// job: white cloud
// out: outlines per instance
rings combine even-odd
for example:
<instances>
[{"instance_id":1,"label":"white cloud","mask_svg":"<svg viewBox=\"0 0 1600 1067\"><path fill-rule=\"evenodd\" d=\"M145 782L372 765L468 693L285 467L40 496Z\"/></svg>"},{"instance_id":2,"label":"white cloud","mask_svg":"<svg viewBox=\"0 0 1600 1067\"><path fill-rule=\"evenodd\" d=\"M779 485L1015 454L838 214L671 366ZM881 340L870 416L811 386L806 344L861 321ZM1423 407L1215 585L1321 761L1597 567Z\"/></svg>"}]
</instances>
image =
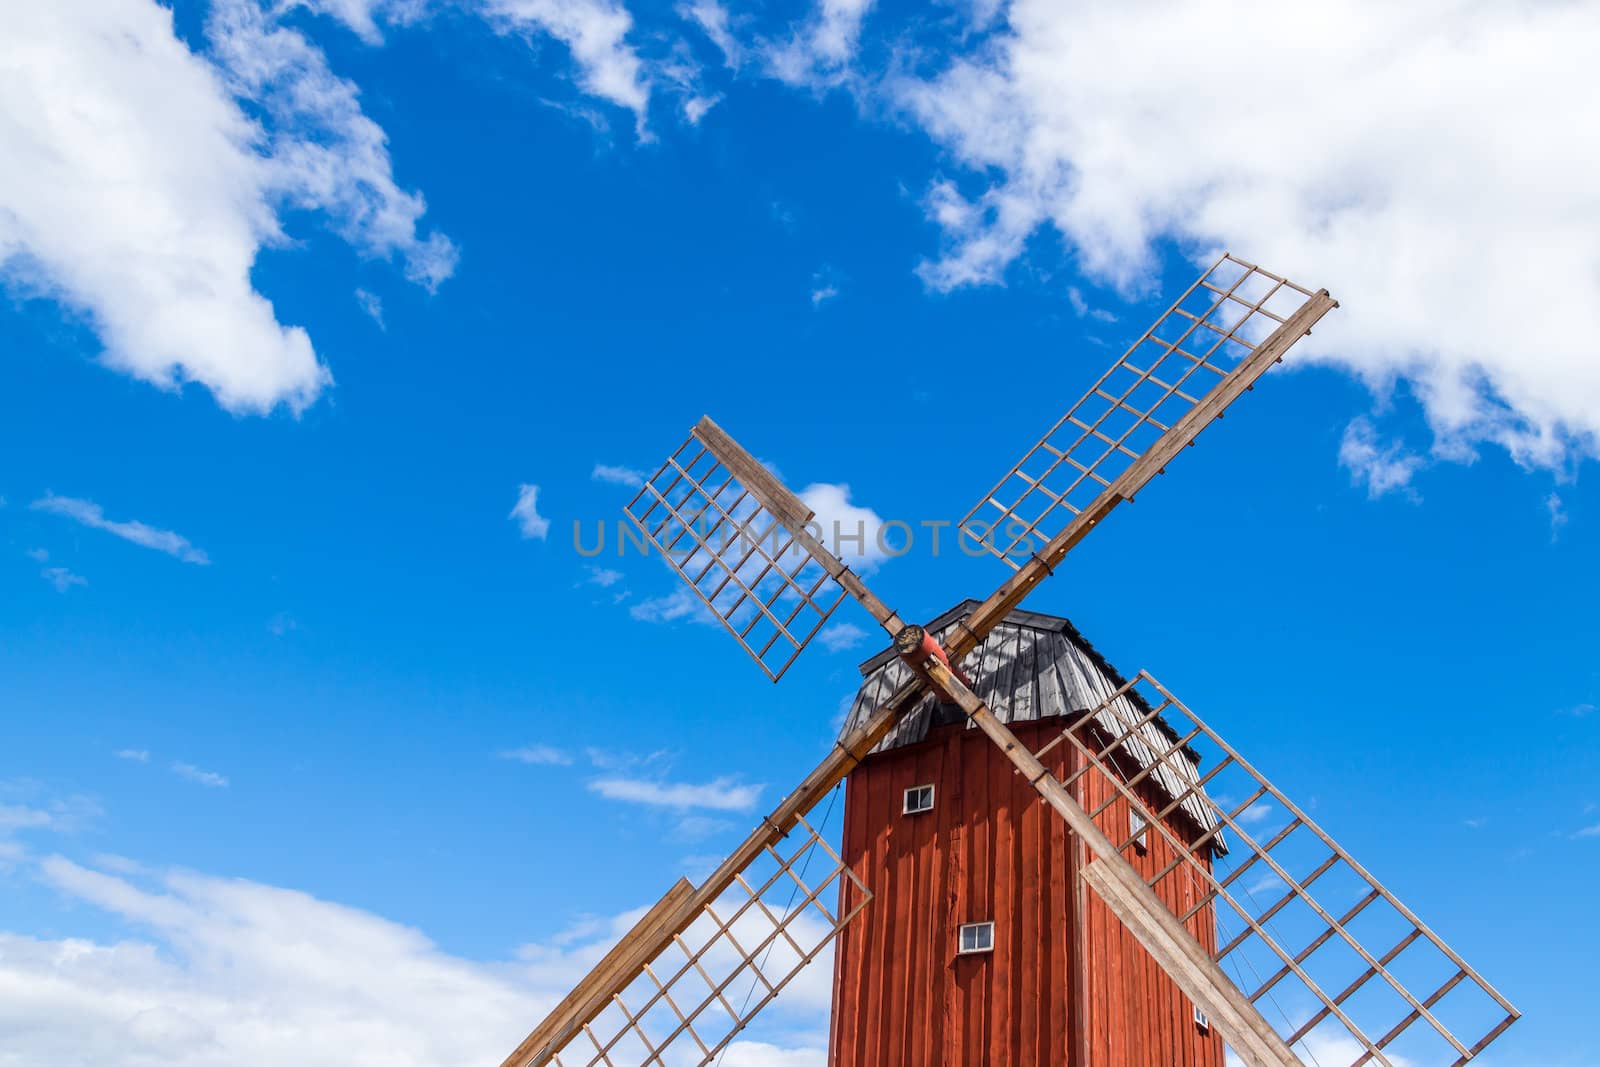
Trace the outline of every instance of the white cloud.
<instances>
[{"instance_id":1,"label":"white cloud","mask_svg":"<svg viewBox=\"0 0 1600 1067\"><path fill-rule=\"evenodd\" d=\"M119 861L109 874L54 855L29 868L38 879L76 904L88 905L142 933L99 942L85 938L40 939L4 931L0 940L0 1031L8 1035L6 1051L17 1064L94 1062L101 1067L231 1067L238 1064L295 1064L299 1067L440 1067L499 1062L641 916L642 908L611 917L581 919L566 933L521 948L511 960L482 962L444 953L421 932L364 911L262 883L183 872L140 874L138 865ZM809 1025L828 1003L831 955L824 952L763 1016ZM724 1065L807 1067L820 1061L820 1039L792 1048L743 1040L731 1045ZM749 945L770 934L770 922L742 918L737 934ZM794 921L803 945L820 932L817 921L805 914ZM786 965L790 951L779 938L771 960ZM727 961L707 959L719 974Z\"/></svg>"},{"instance_id":2,"label":"white cloud","mask_svg":"<svg viewBox=\"0 0 1600 1067\"><path fill-rule=\"evenodd\" d=\"M49 560L49 554L48 550L41 548L33 548L25 551L25 555L37 562L43 563Z\"/></svg>"},{"instance_id":3,"label":"white cloud","mask_svg":"<svg viewBox=\"0 0 1600 1067\"><path fill-rule=\"evenodd\" d=\"M408 278L432 291L454 272L459 253L441 233L421 238L417 226L426 209L422 196L401 190L394 180L385 131L362 112L357 86L330 71L325 55L298 32L280 24L255 0L218 0L207 23L207 36L236 94L258 102L272 116L267 164L273 188L302 208L323 208L340 236L364 253L380 258L399 256Z\"/></svg>"},{"instance_id":4,"label":"white cloud","mask_svg":"<svg viewBox=\"0 0 1600 1067\"><path fill-rule=\"evenodd\" d=\"M206 553L196 547L186 538L172 531L153 527L137 520L113 521L106 518L102 508L94 502L78 498L62 497L47 493L45 497L35 501L29 506L33 509L67 517L87 527L104 531L132 543L170 555L186 563L206 565L211 562Z\"/></svg>"},{"instance_id":5,"label":"white cloud","mask_svg":"<svg viewBox=\"0 0 1600 1067\"><path fill-rule=\"evenodd\" d=\"M818 540L856 570L867 572L873 570L889 555L881 541L887 542L887 548L893 550L899 547L894 530L883 531L884 521L874 510L851 502L851 490L849 484L815 483L806 487L798 494L807 507L816 513L813 522L821 531Z\"/></svg>"},{"instance_id":6,"label":"white cloud","mask_svg":"<svg viewBox=\"0 0 1600 1067\"><path fill-rule=\"evenodd\" d=\"M1564 508L1564 504L1558 493L1552 491L1547 496L1544 503L1548 515L1552 542L1557 541L1561 531L1568 523L1569 517Z\"/></svg>"},{"instance_id":7,"label":"white cloud","mask_svg":"<svg viewBox=\"0 0 1600 1067\"><path fill-rule=\"evenodd\" d=\"M504 751L499 754L501 758L532 765L564 766L572 764L573 760L569 754L553 747L545 745L532 745Z\"/></svg>"},{"instance_id":8,"label":"white cloud","mask_svg":"<svg viewBox=\"0 0 1600 1067\"><path fill-rule=\"evenodd\" d=\"M51 813L45 810L17 805L0 805L0 835L23 829L39 829L50 827L54 821Z\"/></svg>"},{"instance_id":9,"label":"white cloud","mask_svg":"<svg viewBox=\"0 0 1600 1067\"><path fill-rule=\"evenodd\" d=\"M549 521L538 514L537 507L538 485L523 484L519 486L518 498L508 517L516 521L524 539L533 539L546 540L549 528Z\"/></svg>"},{"instance_id":10,"label":"white cloud","mask_svg":"<svg viewBox=\"0 0 1600 1067\"><path fill-rule=\"evenodd\" d=\"M1202 261L1223 246L1305 283L1327 286L1344 304L1298 352L1357 373L1381 394L1395 378L1408 378L1430 421L1437 456L1464 460L1481 442L1502 445L1523 464L1557 467L1600 451L1600 300L1595 300L1600 228L1600 141L1572 135L1573 123L1600 106L1592 58L1600 38L1600 8L1590 5L1425 0L1421 5L1355 0L1311 7L1258 0L1169 0L1156 11L1143 7L1016 0L1004 31L982 39L932 79L891 78L894 96L951 155L962 184L934 183L927 206L949 241L942 255L925 265L924 278L937 290L999 281L1032 236L1045 230L1064 237L1074 261L1092 277L1132 294L1149 288L1163 245L1173 241Z\"/></svg>"},{"instance_id":11,"label":"white cloud","mask_svg":"<svg viewBox=\"0 0 1600 1067\"><path fill-rule=\"evenodd\" d=\"M819 307L823 304L836 298L840 292L833 270L825 268L814 273L812 278L811 301L814 307Z\"/></svg>"},{"instance_id":12,"label":"white cloud","mask_svg":"<svg viewBox=\"0 0 1600 1067\"><path fill-rule=\"evenodd\" d=\"M0 146L11 163L0 174L0 268L13 286L42 293L84 314L101 340L108 365L166 389L196 381L232 412L265 412L280 405L303 410L332 381L302 327L281 325L270 302L254 289L250 275L260 248L286 243L278 215L284 207L321 210L325 222L365 255L401 257L409 278L432 289L453 271L456 251L443 236L417 234L423 199L397 188L382 130L361 112L355 87L330 73L323 53L253 0L217 0L206 21L209 54L197 56L174 34L171 10L151 0L59 0L14 11L0 45Z\"/></svg>"},{"instance_id":13,"label":"white cloud","mask_svg":"<svg viewBox=\"0 0 1600 1067\"><path fill-rule=\"evenodd\" d=\"M144 749L130 749L119 750L116 754L117 758L142 763L148 762L150 755L149 751Z\"/></svg>"},{"instance_id":14,"label":"white cloud","mask_svg":"<svg viewBox=\"0 0 1600 1067\"><path fill-rule=\"evenodd\" d=\"M200 768L192 764L180 761L171 763L170 769L177 776L209 788L226 788L229 784L228 779L220 774Z\"/></svg>"},{"instance_id":15,"label":"white cloud","mask_svg":"<svg viewBox=\"0 0 1600 1067\"><path fill-rule=\"evenodd\" d=\"M676 783L626 778L600 778L589 783L590 790L608 799L679 810L698 809L741 812L751 810L759 799L764 785L740 784L730 777L720 777L704 784Z\"/></svg>"},{"instance_id":16,"label":"white cloud","mask_svg":"<svg viewBox=\"0 0 1600 1067\"><path fill-rule=\"evenodd\" d=\"M612 569L595 566L588 567L589 575L587 582L604 588L608 588L623 580L625 576L622 572Z\"/></svg>"},{"instance_id":17,"label":"white cloud","mask_svg":"<svg viewBox=\"0 0 1600 1067\"><path fill-rule=\"evenodd\" d=\"M382 330L386 330L382 304L378 296L363 288L357 288L354 294L357 304L378 326Z\"/></svg>"},{"instance_id":18,"label":"white cloud","mask_svg":"<svg viewBox=\"0 0 1600 1067\"><path fill-rule=\"evenodd\" d=\"M857 647L866 639L867 633L862 628L847 622L832 624L818 635L818 640L831 652L838 652Z\"/></svg>"},{"instance_id":19,"label":"white cloud","mask_svg":"<svg viewBox=\"0 0 1600 1067\"><path fill-rule=\"evenodd\" d=\"M786 40L766 44L763 49L770 71L774 77L791 84L824 87L840 83L856 55L865 18L874 5L874 0L819 0L811 14L792 27Z\"/></svg>"},{"instance_id":20,"label":"white cloud","mask_svg":"<svg viewBox=\"0 0 1600 1067\"><path fill-rule=\"evenodd\" d=\"M629 610L630 616L636 620L657 623L665 623L684 620L705 625L721 625L702 600L686 587L680 587L665 596L645 599L631 606Z\"/></svg>"},{"instance_id":21,"label":"white cloud","mask_svg":"<svg viewBox=\"0 0 1600 1067\"><path fill-rule=\"evenodd\" d=\"M718 0L694 0L694 2L681 5L677 10L680 16L698 25L705 34L722 53L728 66L736 69L744 62L745 48L733 32L729 10Z\"/></svg>"},{"instance_id":22,"label":"white cloud","mask_svg":"<svg viewBox=\"0 0 1600 1067\"><path fill-rule=\"evenodd\" d=\"M1596 837L1600 837L1600 823L1578 830L1573 836L1577 838Z\"/></svg>"},{"instance_id":23,"label":"white cloud","mask_svg":"<svg viewBox=\"0 0 1600 1067\"><path fill-rule=\"evenodd\" d=\"M650 90L643 61L626 39L632 27L632 18L624 6L613 0L486 0L485 11L503 30L525 32L531 29L555 38L566 44L580 68L582 89L633 112L642 135L647 112Z\"/></svg>"},{"instance_id":24,"label":"white cloud","mask_svg":"<svg viewBox=\"0 0 1600 1067\"><path fill-rule=\"evenodd\" d=\"M1426 463L1424 458L1409 451L1398 441L1383 442L1370 420L1360 416L1346 427L1339 450L1339 462L1350 472L1352 484L1366 487L1369 498L1375 499L1392 492L1400 492L1416 499L1411 483L1414 476Z\"/></svg>"},{"instance_id":25,"label":"white cloud","mask_svg":"<svg viewBox=\"0 0 1600 1067\"><path fill-rule=\"evenodd\" d=\"M66 593L74 587L82 587L88 584L86 579L64 567L45 567L41 572L41 576L53 586L59 593Z\"/></svg>"},{"instance_id":26,"label":"white cloud","mask_svg":"<svg viewBox=\"0 0 1600 1067\"><path fill-rule=\"evenodd\" d=\"M603 464L595 464L591 475L593 480L635 488L642 487L647 476L645 472L633 468Z\"/></svg>"},{"instance_id":27,"label":"white cloud","mask_svg":"<svg viewBox=\"0 0 1600 1067\"><path fill-rule=\"evenodd\" d=\"M0 146L8 162L0 171L0 266L13 284L40 291L88 315L112 367L167 388L189 379L207 386L224 406L237 411L263 411L283 402L295 410L309 404L329 380L303 329L279 325L269 302L253 290L249 274L259 247L280 238L272 201L272 166L255 151L262 133L233 102L214 69L175 38L171 11L150 0L57 0L9 10L0 49Z\"/></svg>"}]
</instances>

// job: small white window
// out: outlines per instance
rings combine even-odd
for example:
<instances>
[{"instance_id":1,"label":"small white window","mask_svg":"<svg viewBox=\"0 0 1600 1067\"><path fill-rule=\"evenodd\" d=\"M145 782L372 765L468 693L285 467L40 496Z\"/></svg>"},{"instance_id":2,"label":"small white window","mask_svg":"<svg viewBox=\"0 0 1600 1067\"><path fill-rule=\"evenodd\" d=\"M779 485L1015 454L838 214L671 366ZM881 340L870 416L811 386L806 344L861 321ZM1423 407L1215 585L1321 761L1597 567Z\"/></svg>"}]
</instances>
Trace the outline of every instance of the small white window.
<instances>
[{"instance_id":1,"label":"small white window","mask_svg":"<svg viewBox=\"0 0 1600 1067\"><path fill-rule=\"evenodd\" d=\"M1129 833L1137 853L1142 855L1146 853L1148 848L1148 823L1137 811L1130 809L1129 814Z\"/></svg>"},{"instance_id":2,"label":"small white window","mask_svg":"<svg viewBox=\"0 0 1600 1067\"><path fill-rule=\"evenodd\" d=\"M906 789L904 795L903 813L910 814L926 812L933 809L935 788L933 784L927 784Z\"/></svg>"},{"instance_id":3,"label":"small white window","mask_svg":"<svg viewBox=\"0 0 1600 1067\"><path fill-rule=\"evenodd\" d=\"M1203 1032L1209 1032L1209 1022L1208 1018L1202 1009L1197 1005L1193 1005L1192 1009L1194 1022L1199 1029Z\"/></svg>"},{"instance_id":4,"label":"small white window","mask_svg":"<svg viewBox=\"0 0 1600 1067\"><path fill-rule=\"evenodd\" d=\"M968 954L989 952L993 950L994 923L990 921L960 925L959 929L958 954Z\"/></svg>"}]
</instances>

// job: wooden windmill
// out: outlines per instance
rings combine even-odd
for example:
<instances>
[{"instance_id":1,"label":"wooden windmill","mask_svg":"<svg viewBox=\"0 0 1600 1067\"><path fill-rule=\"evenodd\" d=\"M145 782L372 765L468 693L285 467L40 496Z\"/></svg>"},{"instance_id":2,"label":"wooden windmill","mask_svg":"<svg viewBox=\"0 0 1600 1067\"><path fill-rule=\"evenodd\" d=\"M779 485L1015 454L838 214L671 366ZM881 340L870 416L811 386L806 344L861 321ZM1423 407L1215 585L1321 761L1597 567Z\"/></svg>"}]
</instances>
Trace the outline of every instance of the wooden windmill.
<instances>
[{"instance_id":1,"label":"wooden windmill","mask_svg":"<svg viewBox=\"0 0 1600 1067\"><path fill-rule=\"evenodd\" d=\"M828 546L811 510L707 417L627 506L639 529L774 681L850 596L892 637L892 652L865 665L866 682L835 748L698 888L681 879L505 1061L504 1067L710 1064L781 990L837 938L831 1063L839 1067L1007 1064L1223 1065L1223 1042L1248 1065L1467 1063L1517 1019L1517 1010L1287 797L1149 673L1121 677L1063 620L1021 611L1019 604L1111 510L1146 487L1337 302L1226 254L1162 315L961 522L961 530L1015 571L995 592L919 627L891 611ZM826 841L813 810L848 776L843 849Z\"/></svg>"}]
</instances>

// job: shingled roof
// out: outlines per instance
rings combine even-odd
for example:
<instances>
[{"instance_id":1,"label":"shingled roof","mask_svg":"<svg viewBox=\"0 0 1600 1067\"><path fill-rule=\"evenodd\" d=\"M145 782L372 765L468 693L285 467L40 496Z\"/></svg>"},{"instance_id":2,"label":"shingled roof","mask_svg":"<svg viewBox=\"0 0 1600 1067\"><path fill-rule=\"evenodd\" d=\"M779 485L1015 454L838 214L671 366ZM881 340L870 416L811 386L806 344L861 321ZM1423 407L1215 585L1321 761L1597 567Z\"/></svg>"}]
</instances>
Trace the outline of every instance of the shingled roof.
<instances>
[{"instance_id":1,"label":"shingled roof","mask_svg":"<svg viewBox=\"0 0 1600 1067\"><path fill-rule=\"evenodd\" d=\"M1106 740L1126 734L1152 710L1134 689L1111 700L1126 680L1065 618L1014 609L959 665L975 692L1003 722L1010 723L1057 717L1076 717L1099 708L1095 719ZM845 721L842 734L861 724L912 674L890 647L859 665L864 679ZM895 726L874 751L881 752L923 741L932 727L944 722L938 697L930 692ZM1171 799L1186 794L1199 778L1199 758L1191 749L1182 748L1161 758L1148 779ZM1148 769L1180 738L1159 716L1132 733L1121 747L1140 769ZM979 605L970 599L942 614L926 627L943 643L956 624ZM1215 815L1196 789L1180 806L1204 832L1216 827Z\"/></svg>"}]
</instances>

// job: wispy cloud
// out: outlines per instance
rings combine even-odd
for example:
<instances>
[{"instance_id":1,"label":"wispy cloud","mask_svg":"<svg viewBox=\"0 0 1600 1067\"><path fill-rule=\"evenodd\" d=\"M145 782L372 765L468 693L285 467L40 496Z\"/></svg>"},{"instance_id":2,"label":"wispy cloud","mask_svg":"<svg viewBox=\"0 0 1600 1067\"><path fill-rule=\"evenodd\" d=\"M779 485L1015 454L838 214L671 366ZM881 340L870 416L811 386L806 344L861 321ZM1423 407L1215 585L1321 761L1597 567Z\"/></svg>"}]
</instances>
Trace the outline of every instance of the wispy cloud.
<instances>
[{"instance_id":1,"label":"wispy cloud","mask_svg":"<svg viewBox=\"0 0 1600 1067\"><path fill-rule=\"evenodd\" d=\"M150 751L143 749L136 749L129 748L120 750L116 754L117 758L130 761L142 763L147 763L150 758Z\"/></svg>"},{"instance_id":2,"label":"wispy cloud","mask_svg":"<svg viewBox=\"0 0 1600 1067\"><path fill-rule=\"evenodd\" d=\"M1600 837L1600 823L1598 823L1579 830L1574 833L1572 837L1579 838Z\"/></svg>"},{"instance_id":3,"label":"wispy cloud","mask_svg":"<svg viewBox=\"0 0 1600 1067\"><path fill-rule=\"evenodd\" d=\"M1354 420L1346 427L1339 450L1339 462L1350 472L1352 484L1366 487L1369 498L1376 499L1392 492L1402 493L1414 500L1419 499L1411 484L1413 477L1425 464L1423 457L1410 452L1398 441L1383 442L1370 420L1363 417Z\"/></svg>"},{"instance_id":4,"label":"wispy cloud","mask_svg":"<svg viewBox=\"0 0 1600 1067\"><path fill-rule=\"evenodd\" d=\"M167 554L187 563L205 565L211 562L207 554L193 545L188 539L170 530L161 529L136 520L116 521L107 519L100 505L88 500L48 494L30 505L32 509L69 518L87 527L103 531L134 544Z\"/></svg>"},{"instance_id":5,"label":"wispy cloud","mask_svg":"<svg viewBox=\"0 0 1600 1067\"><path fill-rule=\"evenodd\" d=\"M609 777L594 780L589 783L590 790L608 799L676 810L700 809L716 811L743 812L754 808L765 786L758 784L741 784L731 777L720 777L704 784L680 783Z\"/></svg>"},{"instance_id":6,"label":"wispy cloud","mask_svg":"<svg viewBox=\"0 0 1600 1067\"><path fill-rule=\"evenodd\" d=\"M59 593L65 593L74 587L88 586L87 580L64 566L45 567L41 572L41 576L53 586Z\"/></svg>"},{"instance_id":7,"label":"wispy cloud","mask_svg":"<svg viewBox=\"0 0 1600 1067\"><path fill-rule=\"evenodd\" d=\"M588 570L589 576L587 580L589 584L597 585L603 588L608 588L623 580L625 576L621 571L595 566L590 566Z\"/></svg>"},{"instance_id":8,"label":"wispy cloud","mask_svg":"<svg viewBox=\"0 0 1600 1067\"><path fill-rule=\"evenodd\" d=\"M1583 702L1561 709L1559 714L1577 718L1584 718L1594 714L1597 709L1595 703Z\"/></svg>"},{"instance_id":9,"label":"wispy cloud","mask_svg":"<svg viewBox=\"0 0 1600 1067\"><path fill-rule=\"evenodd\" d=\"M825 268L813 273L810 298L814 308L818 307L838 297L840 290L837 274L832 268Z\"/></svg>"},{"instance_id":10,"label":"wispy cloud","mask_svg":"<svg viewBox=\"0 0 1600 1067\"><path fill-rule=\"evenodd\" d=\"M521 484L519 488L517 500L508 517L517 523L523 538L546 540L550 522L538 513L537 504L539 486L530 484Z\"/></svg>"},{"instance_id":11,"label":"wispy cloud","mask_svg":"<svg viewBox=\"0 0 1600 1067\"><path fill-rule=\"evenodd\" d=\"M625 466L595 464L591 477L597 481L637 488L642 486L647 476L646 472Z\"/></svg>"},{"instance_id":12,"label":"wispy cloud","mask_svg":"<svg viewBox=\"0 0 1600 1067\"><path fill-rule=\"evenodd\" d=\"M530 745L513 749L505 750L499 753L500 758L531 765L554 766L566 766L573 763L573 757L562 750L546 745Z\"/></svg>"},{"instance_id":13,"label":"wispy cloud","mask_svg":"<svg viewBox=\"0 0 1600 1067\"><path fill-rule=\"evenodd\" d=\"M209 788L226 788L229 784L228 779L222 775L212 771L205 770L194 765L182 761L170 764L171 771L179 777Z\"/></svg>"},{"instance_id":14,"label":"wispy cloud","mask_svg":"<svg viewBox=\"0 0 1600 1067\"><path fill-rule=\"evenodd\" d=\"M679 588L664 596L646 599L635 604L629 609L630 617L640 621L659 623L668 623L683 620L704 625L719 625L718 621L704 603L687 588Z\"/></svg>"},{"instance_id":15,"label":"wispy cloud","mask_svg":"<svg viewBox=\"0 0 1600 1067\"><path fill-rule=\"evenodd\" d=\"M377 295L363 288L357 288L354 294L357 304L378 326L382 330L386 330L382 302Z\"/></svg>"},{"instance_id":16,"label":"wispy cloud","mask_svg":"<svg viewBox=\"0 0 1600 1067\"><path fill-rule=\"evenodd\" d=\"M1569 518L1565 510L1563 501L1557 492L1551 491L1545 499L1545 505L1549 519L1551 539L1552 543L1557 541L1563 528L1567 525Z\"/></svg>"},{"instance_id":17,"label":"wispy cloud","mask_svg":"<svg viewBox=\"0 0 1600 1067\"><path fill-rule=\"evenodd\" d=\"M1114 323L1118 321L1116 315L1103 309L1091 306L1077 287L1068 287L1067 292L1068 301L1074 312L1080 318L1087 317L1099 322L1108 323Z\"/></svg>"}]
</instances>

